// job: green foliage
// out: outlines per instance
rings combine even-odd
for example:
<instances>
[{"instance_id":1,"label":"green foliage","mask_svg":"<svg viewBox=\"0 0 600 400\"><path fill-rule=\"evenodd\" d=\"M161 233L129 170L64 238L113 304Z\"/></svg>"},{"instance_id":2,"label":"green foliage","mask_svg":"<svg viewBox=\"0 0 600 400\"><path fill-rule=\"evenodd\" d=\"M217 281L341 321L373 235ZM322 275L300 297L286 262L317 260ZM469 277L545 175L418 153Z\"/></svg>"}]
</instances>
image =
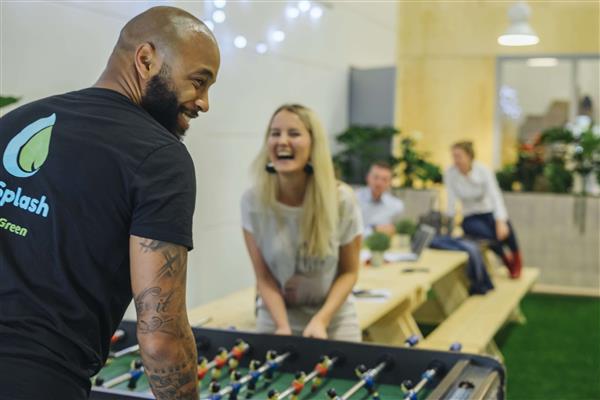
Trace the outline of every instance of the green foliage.
<instances>
[{"instance_id":1,"label":"green foliage","mask_svg":"<svg viewBox=\"0 0 600 400\"><path fill-rule=\"evenodd\" d=\"M529 155L521 153L516 166L516 175L517 179L522 185L522 190L528 192L534 190L537 177L543 174L544 166L543 160Z\"/></svg>"},{"instance_id":2,"label":"green foliage","mask_svg":"<svg viewBox=\"0 0 600 400\"><path fill-rule=\"evenodd\" d=\"M436 165L427 161L426 159L426 154L417 152L414 147L415 141L410 138L404 138L401 142L401 155L398 161L400 162L404 180L402 187L408 188L412 188L416 180L420 180L424 183L430 182L437 183L442 183L442 174L440 168Z\"/></svg>"},{"instance_id":3,"label":"green foliage","mask_svg":"<svg viewBox=\"0 0 600 400\"><path fill-rule=\"evenodd\" d=\"M496 177L501 190L506 191L512 191L513 183L517 181L516 166L514 165L505 165L501 170L496 173Z\"/></svg>"},{"instance_id":4,"label":"green foliage","mask_svg":"<svg viewBox=\"0 0 600 400\"><path fill-rule=\"evenodd\" d=\"M399 221L398 221L395 226L396 232L399 234L406 234L410 236L412 236L415 232L417 228L416 224L411 220L409 219L404 219Z\"/></svg>"},{"instance_id":5,"label":"green foliage","mask_svg":"<svg viewBox=\"0 0 600 400\"><path fill-rule=\"evenodd\" d=\"M0 96L0 108L7 106L16 102L21 98L19 98L9 96L8 97Z\"/></svg>"},{"instance_id":6,"label":"green foliage","mask_svg":"<svg viewBox=\"0 0 600 400\"><path fill-rule=\"evenodd\" d=\"M392 166L396 165L397 161L391 154L391 145L392 139L395 135L400 134L398 130L392 127L382 127L353 125L336 137L337 142L343 145L344 149L335 155L333 158L334 163L341 174L341 178L345 181L351 183L362 183L371 164L377 161L386 161Z\"/></svg>"},{"instance_id":7,"label":"green foliage","mask_svg":"<svg viewBox=\"0 0 600 400\"><path fill-rule=\"evenodd\" d=\"M375 232L369 236L365 240L365 244L370 251L375 252L382 252L387 250L390 246L390 241L391 241L389 236L383 233L379 232Z\"/></svg>"},{"instance_id":8,"label":"green foliage","mask_svg":"<svg viewBox=\"0 0 600 400\"><path fill-rule=\"evenodd\" d=\"M558 159L554 159L546 164L544 168L544 175L547 179L550 191L556 193L569 193L573 184L573 173L566 169L564 160Z\"/></svg>"},{"instance_id":9,"label":"green foliage","mask_svg":"<svg viewBox=\"0 0 600 400\"><path fill-rule=\"evenodd\" d=\"M542 133L541 138L541 142L545 144L558 143L574 143L575 139L571 131L570 131L565 128L561 127L552 128L547 130Z\"/></svg>"},{"instance_id":10,"label":"green foliage","mask_svg":"<svg viewBox=\"0 0 600 400\"><path fill-rule=\"evenodd\" d=\"M533 145L527 144L522 145L519 154L518 162L513 166L507 166L497 173L497 177L499 184L503 190L510 190L509 187L516 181L521 183L523 191L546 190L557 193L568 193L572 188L575 174L579 174L584 178L595 170L600 184L600 135L589 129L577 135L562 126L544 131L540 137L540 141Z\"/></svg>"}]
</instances>

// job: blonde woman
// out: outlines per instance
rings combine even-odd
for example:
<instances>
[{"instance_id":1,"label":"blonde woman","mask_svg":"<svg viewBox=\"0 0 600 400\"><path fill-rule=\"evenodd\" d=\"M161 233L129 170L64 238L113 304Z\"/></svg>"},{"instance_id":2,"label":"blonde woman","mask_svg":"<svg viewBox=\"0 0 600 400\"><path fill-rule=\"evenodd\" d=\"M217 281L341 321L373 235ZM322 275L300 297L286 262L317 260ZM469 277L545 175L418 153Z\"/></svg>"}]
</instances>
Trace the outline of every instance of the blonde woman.
<instances>
[{"instance_id":1,"label":"blonde woman","mask_svg":"<svg viewBox=\"0 0 600 400\"><path fill-rule=\"evenodd\" d=\"M454 143L451 149L454 165L447 170L444 179L448 193L448 213L450 217L454 218L456 202L458 199L462 204L463 217L462 228L465 234L472 237L490 240L490 248L501 258L508 269L512 278L517 278L521 275L522 265L521 256L514 229L508 218L508 214L495 176L489 169L475 160L475 155L472 143L467 141Z\"/></svg>"},{"instance_id":2,"label":"blonde woman","mask_svg":"<svg viewBox=\"0 0 600 400\"><path fill-rule=\"evenodd\" d=\"M360 213L352 191L348 186L336 182L327 137L316 116L310 109L300 105L283 105L276 110L270 120L264 143L253 165L254 186L244 194L241 205L243 232L256 277L259 296L257 307L257 329L261 332L301 335L308 337L353 341L360 341L361 335L354 307L348 297L358 277L362 225Z\"/></svg>"}]
</instances>

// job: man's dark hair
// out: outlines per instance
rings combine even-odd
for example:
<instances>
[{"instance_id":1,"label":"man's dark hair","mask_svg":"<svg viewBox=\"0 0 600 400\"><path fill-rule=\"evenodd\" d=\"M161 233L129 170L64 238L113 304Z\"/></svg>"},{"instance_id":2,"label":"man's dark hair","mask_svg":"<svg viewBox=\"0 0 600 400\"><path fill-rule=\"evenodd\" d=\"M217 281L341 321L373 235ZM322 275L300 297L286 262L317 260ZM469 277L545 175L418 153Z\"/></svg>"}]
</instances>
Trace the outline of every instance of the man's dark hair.
<instances>
[{"instance_id":1,"label":"man's dark hair","mask_svg":"<svg viewBox=\"0 0 600 400\"><path fill-rule=\"evenodd\" d=\"M380 168L390 170L388 171L393 172L392 169L391 165L387 162L382 160L377 160L379 161L376 161L371 164L371 168L375 166L379 167Z\"/></svg>"}]
</instances>

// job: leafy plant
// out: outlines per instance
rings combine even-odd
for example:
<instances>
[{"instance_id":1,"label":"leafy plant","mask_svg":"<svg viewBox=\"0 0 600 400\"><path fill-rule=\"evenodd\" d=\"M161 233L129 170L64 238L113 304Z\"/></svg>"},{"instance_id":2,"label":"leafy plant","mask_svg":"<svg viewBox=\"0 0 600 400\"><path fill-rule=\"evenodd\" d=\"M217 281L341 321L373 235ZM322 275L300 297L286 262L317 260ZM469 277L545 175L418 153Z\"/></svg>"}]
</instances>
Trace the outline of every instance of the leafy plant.
<instances>
[{"instance_id":1,"label":"leafy plant","mask_svg":"<svg viewBox=\"0 0 600 400\"><path fill-rule=\"evenodd\" d=\"M409 219L405 219L398 221L395 226L396 232L396 233L401 234L405 234L411 236L414 234L417 228L416 224L411 220Z\"/></svg>"},{"instance_id":2,"label":"leafy plant","mask_svg":"<svg viewBox=\"0 0 600 400\"><path fill-rule=\"evenodd\" d=\"M440 168L436 165L426 160L426 154L417 152L414 147L415 141L411 138L404 138L401 142L401 157L398 159L404 180L402 187L408 188L412 188L418 179L424 183L430 182L437 183L442 183L442 174Z\"/></svg>"},{"instance_id":3,"label":"leafy plant","mask_svg":"<svg viewBox=\"0 0 600 400\"><path fill-rule=\"evenodd\" d=\"M391 241L389 236L383 233L379 232L375 232L369 236L365 240L365 244L370 251L375 252L382 252L387 250L390 246L390 241Z\"/></svg>"},{"instance_id":4,"label":"leafy plant","mask_svg":"<svg viewBox=\"0 0 600 400\"><path fill-rule=\"evenodd\" d=\"M537 145L522 145L520 149L516 166L516 178L521 183L523 192L534 191L538 177L543 176L544 163L542 155L542 149Z\"/></svg>"},{"instance_id":5,"label":"leafy plant","mask_svg":"<svg viewBox=\"0 0 600 400\"><path fill-rule=\"evenodd\" d=\"M512 191L513 183L517 181L517 173L515 165L505 165L501 170L496 173L496 177L501 190L506 191Z\"/></svg>"},{"instance_id":6,"label":"leafy plant","mask_svg":"<svg viewBox=\"0 0 600 400\"><path fill-rule=\"evenodd\" d=\"M553 159L545 165L543 173L547 180L550 191L556 193L567 193L570 191L573 184L573 173L566 168L564 160L558 159Z\"/></svg>"},{"instance_id":7,"label":"leafy plant","mask_svg":"<svg viewBox=\"0 0 600 400\"><path fill-rule=\"evenodd\" d=\"M540 139L542 144L561 143L573 143L575 140L573 133L567 129L562 127L552 128L547 130L543 132Z\"/></svg>"},{"instance_id":8,"label":"leafy plant","mask_svg":"<svg viewBox=\"0 0 600 400\"><path fill-rule=\"evenodd\" d=\"M363 183L365 177L371 164L381 160L386 161L392 166L396 165L397 161L391 154L391 148L392 138L400 132L396 128L386 126L382 127L353 125L336 137L337 142L346 147L333 157L333 161L340 173L343 180L350 183Z\"/></svg>"},{"instance_id":9,"label":"leafy plant","mask_svg":"<svg viewBox=\"0 0 600 400\"><path fill-rule=\"evenodd\" d=\"M21 98L19 98L9 96L8 97L2 96L0 96L0 108L7 106L16 102Z\"/></svg>"}]
</instances>

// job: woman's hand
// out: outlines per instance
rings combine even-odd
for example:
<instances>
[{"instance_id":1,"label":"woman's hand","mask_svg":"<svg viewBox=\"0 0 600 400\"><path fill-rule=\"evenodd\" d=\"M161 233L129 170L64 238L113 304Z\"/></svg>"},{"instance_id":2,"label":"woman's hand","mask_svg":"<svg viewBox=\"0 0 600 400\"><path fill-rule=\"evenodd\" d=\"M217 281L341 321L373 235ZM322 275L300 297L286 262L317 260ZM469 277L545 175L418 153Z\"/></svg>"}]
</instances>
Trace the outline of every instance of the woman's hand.
<instances>
[{"instance_id":1,"label":"woman's hand","mask_svg":"<svg viewBox=\"0 0 600 400\"><path fill-rule=\"evenodd\" d=\"M291 329L288 325L287 327L278 327L275 331L274 333L277 335L290 335L292 334Z\"/></svg>"},{"instance_id":2,"label":"woman's hand","mask_svg":"<svg viewBox=\"0 0 600 400\"><path fill-rule=\"evenodd\" d=\"M308 337L322 339L327 339L327 328L325 323L316 315L315 315L304 329L303 334L304 337Z\"/></svg>"},{"instance_id":3,"label":"woman's hand","mask_svg":"<svg viewBox=\"0 0 600 400\"><path fill-rule=\"evenodd\" d=\"M496 223L496 236L498 240L502 241L506 239L509 235L509 229L508 225L505 221L497 220Z\"/></svg>"}]
</instances>

